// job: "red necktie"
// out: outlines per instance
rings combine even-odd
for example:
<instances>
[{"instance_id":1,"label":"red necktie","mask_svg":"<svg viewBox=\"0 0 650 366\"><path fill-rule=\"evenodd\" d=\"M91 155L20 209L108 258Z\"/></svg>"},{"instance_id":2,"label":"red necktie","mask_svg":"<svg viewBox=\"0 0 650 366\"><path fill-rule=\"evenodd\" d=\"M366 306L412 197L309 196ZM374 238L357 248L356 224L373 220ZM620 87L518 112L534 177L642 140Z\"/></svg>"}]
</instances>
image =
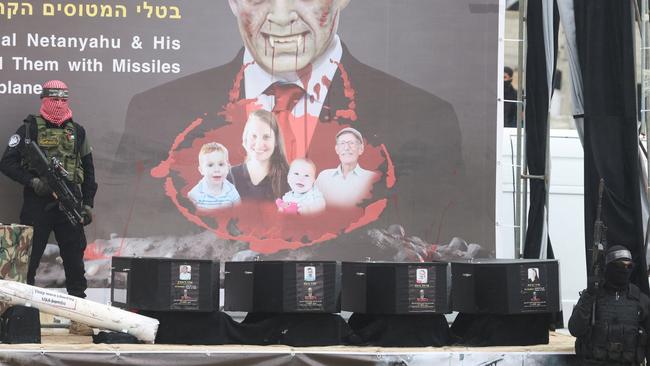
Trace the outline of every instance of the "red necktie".
<instances>
[{"instance_id":1,"label":"red necktie","mask_svg":"<svg viewBox=\"0 0 650 366\"><path fill-rule=\"evenodd\" d=\"M297 103L303 96L305 92L301 87L290 83L282 83L276 82L266 89L264 94L275 96L275 104L272 111L275 115L284 141L286 155L289 162L296 158L297 152L297 147L299 143L306 143L303 141L298 141L292 130L290 123L293 109Z\"/></svg>"}]
</instances>

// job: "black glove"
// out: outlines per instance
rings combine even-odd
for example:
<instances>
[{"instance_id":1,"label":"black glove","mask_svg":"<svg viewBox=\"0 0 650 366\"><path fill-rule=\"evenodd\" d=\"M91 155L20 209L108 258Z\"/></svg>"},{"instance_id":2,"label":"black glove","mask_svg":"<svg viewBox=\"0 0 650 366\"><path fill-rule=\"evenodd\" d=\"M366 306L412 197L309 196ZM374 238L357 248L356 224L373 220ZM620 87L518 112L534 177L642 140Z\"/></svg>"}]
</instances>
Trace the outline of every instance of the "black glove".
<instances>
[{"instance_id":1,"label":"black glove","mask_svg":"<svg viewBox=\"0 0 650 366\"><path fill-rule=\"evenodd\" d=\"M44 181L37 177L31 179L30 184L31 187L35 192L38 196L46 196L51 195L52 191L49 187Z\"/></svg>"},{"instance_id":2,"label":"black glove","mask_svg":"<svg viewBox=\"0 0 650 366\"><path fill-rule=\"evenodd\" d=\"M85 226L91 223L92 221L92 207L88 205L84 205L82 210L81 215L83 220L82 224Z\"/></svg>"}]
</instances>

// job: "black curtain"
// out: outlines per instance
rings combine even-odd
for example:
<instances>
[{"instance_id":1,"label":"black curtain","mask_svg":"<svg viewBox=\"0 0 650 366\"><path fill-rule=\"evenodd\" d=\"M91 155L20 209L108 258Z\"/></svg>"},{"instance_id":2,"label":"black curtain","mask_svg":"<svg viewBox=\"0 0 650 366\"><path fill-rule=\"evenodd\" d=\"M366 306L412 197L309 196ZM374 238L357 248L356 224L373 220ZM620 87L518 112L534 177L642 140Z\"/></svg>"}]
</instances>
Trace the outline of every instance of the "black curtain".
<instances>
[{"instance_id":1,"label":"black curtain","mask_svg":"<svg viewBox=\"0 0 650 366\"><path fill-rule=\"evenodd\" d=\"M644 248L639 178L638 138L636 112L634 43L633 26L633 0L574 0L576 35L584 89L585 130L584 153L585 241L588 270L591 265L591 251L593 243L593 229L598 199L598 185L601 177L605 180L606 187L603 197L602 221L608 227L607 238L609 245L625 245L632 252L636 266L632 281L648 294L648 281Z\"/></svg>"},{"instance_id":2,"label":"black curtain","mask_svg":"<svg viewBox=\"0 0 650 366\"><path fill-rule=\"evenodd\" d=\"M549 101L549 87L547 79L547 67L543 28L543 22L542 1L529 1L527 7L527 37L526 92L525 126L526 140L526 152L529 175L544 175L546 168L546 148ZM527 229L524 246L524 258L539 258L545 217L544 210L546 199L546 193L544 181L537 179L530 179L530 202ZM559 16L557 6L553 1L554 13L553 19L555 56L557 53L557 37L559 22ZM547 252L547 258L554 258L550 238L547 237L548 241ZM555 69L556 57L554 57L553 71Z\"/></svg>"}]
</instances>

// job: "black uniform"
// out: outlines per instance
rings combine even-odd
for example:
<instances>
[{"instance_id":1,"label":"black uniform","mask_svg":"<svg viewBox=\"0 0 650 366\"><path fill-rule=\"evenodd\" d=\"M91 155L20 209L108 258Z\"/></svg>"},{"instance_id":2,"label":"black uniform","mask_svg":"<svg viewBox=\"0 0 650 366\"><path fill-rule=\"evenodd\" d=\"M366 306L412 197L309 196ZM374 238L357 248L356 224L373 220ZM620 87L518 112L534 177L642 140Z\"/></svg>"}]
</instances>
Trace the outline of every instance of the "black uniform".
<instances>
[{"instance_id":1,"label":"black uniform","mask_svg":"<svg viewBox=\"0 0 650 366\"><path fill-rule=\"evenodd\" d=\"M593 295L584 291L572 313L569 323L569 329L572 335L576 336L576 354L583 357L585 364L598 365L641 365L647 354L647 331L650 327L649 311L650 307L650 299L631 283L627 290L619 291L606 287L599 290ZM595 302L595 320L592 326L592 311Z\"/></svg>"},{"instance_id":2,"label":"black uniform","mask_svg":"<svg viewBox=\"0 0 650 366\"><path fill-rule=\"evenodd\" d=\"M577 337L575 345L576 354L581 356L585 365L638 365L643 364L648 354L648 344L647 333L650 328L650 298L629 281L634 265L630 251L619 244L608 249L605 259L605 282L601 287L590 286L590 290L583 291L569 321L569 329L572 335Z\"/></svg>"},{"instance_id":3,"label":"black uniform","mask_svg":"<svg viewBox=\"0 0 650 366\"><path fill-rule=\"evenodd\" d=\"M46 246L50 234L53 230L59 247L65 273L67 293L74 296L84 297L87 286L83 258L86 242L83 226L79 225L73 226L59 209L57 205L52 205L46 212L46 207L52 203L54 199L51 195L45 196L38 196L29 184L36 175L26 166L24 152L25 144L26 124L29 125L29 138L33 141L37 141L38 129L35 116L30 115L24 121L23 125L19 127L15 135L11 137L10 142L0 161L0 171L24 186L23 195L23 205L20 215L20 222L34 227L33 243L27 278L28 284L34 284L36 271ZM83 172L83 182L78 186L69 182L71 190L80 194L82 201L85 206L93 207L95 194L97 190L92 156L86 140L86 134L84 128L70 119L59 126L45 121L47 129L60 129L74 126L74 151L79 154L80 167Z\"/></svg>"},{"instance_id":4,"label":"black uniform","mask_svg":"<svg viewBox=\"0 0 650 366\"><path fill-rule=\"evenodd\" d=\"M517 103L513 102L504 102L504 127L516 127L517 115ZM517 91L512 85L512 81L504 81L504 100L517 101Z\"/></svg>"}]
</instances>

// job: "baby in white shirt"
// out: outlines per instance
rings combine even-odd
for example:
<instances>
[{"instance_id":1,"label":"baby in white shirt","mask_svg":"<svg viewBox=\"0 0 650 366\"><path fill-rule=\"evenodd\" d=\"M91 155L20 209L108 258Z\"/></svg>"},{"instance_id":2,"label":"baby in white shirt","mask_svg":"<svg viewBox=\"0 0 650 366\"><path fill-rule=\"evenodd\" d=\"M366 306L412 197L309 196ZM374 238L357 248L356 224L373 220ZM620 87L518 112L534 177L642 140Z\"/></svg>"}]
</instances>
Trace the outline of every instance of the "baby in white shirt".
<instances>
[{"instance_id":1,"label":"baby in white shirt","mask_svg":"<svg viewBox=\"0 0 650 366\"><path fill-rule=\"evenodd\" d=\"M326 207L324 196L314 185L316 174L316 166L311 160L300 158L295 160L291 163L287 179L291 190L283 195L282 199L277 199L276 204L280 212L289 213L295 213L303 215L315 214L323 211Z\"/></svg>"}]
</instances>

